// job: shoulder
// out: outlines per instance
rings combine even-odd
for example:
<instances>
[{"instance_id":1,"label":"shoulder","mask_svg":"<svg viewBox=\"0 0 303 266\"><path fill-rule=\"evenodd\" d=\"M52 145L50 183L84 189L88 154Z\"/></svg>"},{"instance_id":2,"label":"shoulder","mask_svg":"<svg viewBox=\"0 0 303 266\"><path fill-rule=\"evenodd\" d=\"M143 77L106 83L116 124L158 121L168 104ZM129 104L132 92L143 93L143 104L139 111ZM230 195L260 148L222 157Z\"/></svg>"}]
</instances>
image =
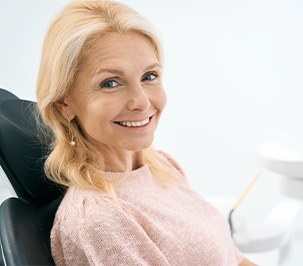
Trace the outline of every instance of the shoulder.
<instances>
[{"instance_id":1,"label":"shoulder","mask_svg":"<svg viewBox=\"0 0 303 266\"><path fill-rule=\"evenodd\" d=\"M103 218L113 216L115 216L117 212L121 212L121 207L111 198L105 193L88 189L77 188L75 187L70 187L67 192L62 201L57 212L56 216L56 220L64 220L68 227L70 222L75 226L77 225L82 226L82 224L86 219L97 220L101 213Z\"/></svg>"},{"instance_id":2,"label":"shoulder","mask_svg":"<svg viewBox=\"0 0 303 266\"><path fill-rule=\"evenodd\" d=\"M133 235L133 231L134 224L131 218L123 208L123 204L119 204L109 197L98 191L80 189L71 187L68 190L57 212L51 233L51 245L53 257L58 265L113 265L111 264L104 264L97 260L106 260L111 251L106 249L117 249L124 246L126 239L132 239Z\"/></svg>"},{"instance_id":3,"label":"shoulder","mask_svg":"<svg viewBox=\"0 0 303 266\"><path fill-rule=\"evenodd\" d=\"M53 243L57 242L74 243L83 244L84 242L97 236L104 240L113 232L119 233L126 224L131 224L132 221L125 211L122 204L120 204L108 196L99 191L88 190L70 187L68 190L56 214L51 234L51 239Z\"/></svg>"}]
</instances>

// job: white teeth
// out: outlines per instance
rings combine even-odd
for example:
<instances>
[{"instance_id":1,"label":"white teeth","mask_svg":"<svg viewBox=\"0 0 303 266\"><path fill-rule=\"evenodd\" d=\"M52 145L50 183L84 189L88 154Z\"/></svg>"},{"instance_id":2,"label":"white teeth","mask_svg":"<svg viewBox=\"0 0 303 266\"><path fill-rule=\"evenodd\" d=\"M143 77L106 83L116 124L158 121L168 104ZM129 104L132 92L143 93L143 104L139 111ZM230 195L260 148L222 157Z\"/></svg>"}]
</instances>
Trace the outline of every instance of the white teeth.
<instances>
[{"instance_id":1,"label":"white teeth","mask_svg":"<svg viewBox=\"0 0 303 266\"><path fill-rule=\"evenodd\" d=\"M140 127L145 125L149 123L149 118L144 119L146 120L135 122L130 122L122 121L118 123L122 126L131 127Z\"/></svg>"}]
</instances>

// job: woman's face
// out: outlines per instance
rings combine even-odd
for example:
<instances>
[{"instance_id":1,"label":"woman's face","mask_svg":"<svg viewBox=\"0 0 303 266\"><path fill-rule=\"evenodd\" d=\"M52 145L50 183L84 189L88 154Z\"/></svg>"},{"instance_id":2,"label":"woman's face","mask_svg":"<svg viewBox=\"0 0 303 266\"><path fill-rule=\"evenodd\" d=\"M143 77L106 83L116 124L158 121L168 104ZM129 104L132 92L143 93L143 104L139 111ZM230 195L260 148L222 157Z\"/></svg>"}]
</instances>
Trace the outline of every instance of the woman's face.
<instances>
[{"instance_id":1,"label":"woman's face","mask_svg":"<svg viewBox=\"0 0 303 266\"><path fill-rule=\"evenodd\" d=\"M119 153L140 151L150 146L153 140L155 131L162 111L166 102L166 96L162 86L162 69L151 43L142 35L133 32L128 34L110 33L98 39L88 52L88 56L77 75L71 93L65 97L60 109L64 116L77 119L87 139L101 151L111 150Z\"/></svg>"}]
</instances>

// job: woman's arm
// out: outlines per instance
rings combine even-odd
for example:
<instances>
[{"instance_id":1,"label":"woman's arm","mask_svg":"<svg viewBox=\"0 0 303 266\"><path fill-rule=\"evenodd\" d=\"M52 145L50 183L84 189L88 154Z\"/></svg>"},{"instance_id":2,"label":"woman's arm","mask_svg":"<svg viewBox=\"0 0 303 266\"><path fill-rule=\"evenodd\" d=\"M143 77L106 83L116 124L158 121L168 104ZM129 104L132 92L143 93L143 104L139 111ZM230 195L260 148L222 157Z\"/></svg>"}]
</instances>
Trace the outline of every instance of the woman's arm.
<instances>
[{"instance_id":1,"label":"woman's arm","mask_svg":"<svg viewBox=\"0 0 303 266\"><path fill-rule=\"evenodd\" d=\"M255 264L247 259L245 257L240 264L239 266L257 266L257 264Z\"/></svg>"}]
</instances>

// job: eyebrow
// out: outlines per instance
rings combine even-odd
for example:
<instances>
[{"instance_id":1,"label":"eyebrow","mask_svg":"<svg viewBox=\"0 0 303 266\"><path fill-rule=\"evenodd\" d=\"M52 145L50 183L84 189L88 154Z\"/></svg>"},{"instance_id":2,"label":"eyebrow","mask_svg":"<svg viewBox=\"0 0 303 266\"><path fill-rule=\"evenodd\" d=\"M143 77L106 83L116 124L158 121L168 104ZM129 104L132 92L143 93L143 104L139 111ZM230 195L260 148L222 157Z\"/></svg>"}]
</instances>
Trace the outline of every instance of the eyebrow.
<instances>
[{"instance_id":1,"label":"eyebrow","mask_svg":"<svg viewBox=\"0 0 303 266\"><path fill-rule=\"evenodd\" d=\"M94 76L101 73L105 72L118 75L123 75L124 73L125 72L116 69L106 68L98 68L94 74ZM154 63L150 65L149 65L145 68L143 72L145 72L149 70L150 69L157 67L162 68L162 66L157 62L155 63Z\"/></svg>"}]
</instances>

